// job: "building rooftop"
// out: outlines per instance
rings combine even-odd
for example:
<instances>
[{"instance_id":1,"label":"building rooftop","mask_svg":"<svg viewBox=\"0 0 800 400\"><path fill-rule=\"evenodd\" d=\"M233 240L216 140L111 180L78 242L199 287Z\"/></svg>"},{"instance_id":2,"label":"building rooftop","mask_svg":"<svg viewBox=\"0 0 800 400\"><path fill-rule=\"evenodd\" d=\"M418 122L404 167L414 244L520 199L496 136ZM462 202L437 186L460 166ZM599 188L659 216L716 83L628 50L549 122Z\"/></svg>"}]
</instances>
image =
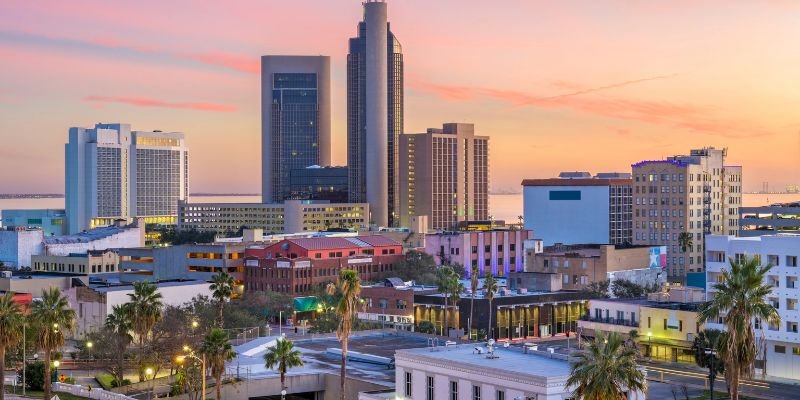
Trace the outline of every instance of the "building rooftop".
<instances>
[{"instance_id":1,"label":"building rooftop","mask_svg":"<svg viewBox=\"0 0 800 400\"><path fill-rule=\"evenodd\" d=\"M522 182L522 186L526 187L541 186L599 186L622 185L631 184L631 178L615 178L611 179L603 178L570 178L566 179L556 178L546 178L544 179L524 179Z\"/></svg>"},{"instance_id":2,"label":"building rooftop","mask_svg":"<svg viewBox=\"0 0 800 400\"><path fill-rule=\"evenodd\" d=\"M97 283L93 280L90 285L95 291L103 293L107 292L111 292L133 290L133 283ZM154 282L157 288L188 286L207 284L209 282L198 280L177 280L173 281L166 281Z\"/></svg>"},{"instance_id":3,"label":"building rooftop","mask_svg":"<svg viewBox=\"0 0 800 400\"><path fill-rule=\"evenodd\" d=\"M570 372L570 366L568 362L558 359L553 359L534 354L525 354L516 350L505 349L501 345L495 346L494 355L498 358L487 358L485 351L485 344L468 344L448 347L407 349L397 351L397 356L400 357L405 354L411 355L415 357L422 357L438 361L446 361L470 366L483 371L494 370L500 373L507 373L512 371L521 376L553 378L566 378ZM484 354L475 353L475 347L484 347Z\"/></svg>"},{"instance_id":4,"label":"building rooftop","mask_svg":"<svg viewBox=\"0 0 800 400\"><path fill-rule=\"evenodd\" d=\"M341 237L317 237L307 238L285 239L296 245L309 250L337 249L358 247L363 248L379 246L399 246L403 244L387 237L379 235L371 235L369 236Z\"/></svg>"},{"instance_id":5,"label":"building rooftop","mask_svg":"<svg viewBox=\"0 0 800 400\"><path fill-rule=\"evenodd\" d=\"M628 298L613 298L611 299L596 299L599 301L603 301L615 303L632 304L652 308L688 311L698 311L699 307L705 303L701 302L688 303L668 302L661 302L649 300L645 298L632 299Z\"/></svg>"},{"instance_id":6,"label":"building rooftop","mask_svg":"<svg viewBox=\"0 0 800 400\"><path fill-rule=\"evenodd\" d=\"M44 240L45 244L59 244L82 243L87 243L109 237L123 232L130 228L127 226L125 227L109 226L89 230L79 233L71 235L45 237Z\"/></svg>"},{"instance_id":7,"label":"building rooftop","mask_svg":"<svg viewBox=\"0 0 800 400\"><path fill-rule=\"evenodd\" d=\"M638 167L643 166L649 164L670 164L683 167L690 164L685 162L674 160L645 160L630 165L633 167Z\"/></svg>"}]
</instances>

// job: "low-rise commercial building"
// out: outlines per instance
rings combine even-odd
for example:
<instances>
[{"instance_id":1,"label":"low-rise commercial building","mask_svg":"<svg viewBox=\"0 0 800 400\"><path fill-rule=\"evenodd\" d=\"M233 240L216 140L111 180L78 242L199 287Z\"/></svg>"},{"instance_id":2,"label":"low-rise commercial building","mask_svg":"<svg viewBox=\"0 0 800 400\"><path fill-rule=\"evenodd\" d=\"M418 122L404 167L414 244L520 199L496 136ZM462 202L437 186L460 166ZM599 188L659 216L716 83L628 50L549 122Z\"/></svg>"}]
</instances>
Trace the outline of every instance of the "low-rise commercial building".
<instances>
[{"instance_id":1,"label":"low-rise commercial building","mask_svg":"<svg viewBox=\"0 0 800 400\"><path fill-rule=\"evenodd\" d=\"M42 230L45 236L58 236L67 234L66 213L64 209L6 209L2 211L2 226L7 227L14 226L32 228L38 228Z\"/></svg>"},{"instance_id":2,"label":"low-rise commercial building","mask_svg":"<svg viewBox=\"0 0 800 400\"><path fill-rule=\"evenodd\" d=\"M578 244L574 245L557 245L544 248L542 252L526 258L525 272L553 273L561 275L563 288L569 290L582 290L592 283L607 280L625 279L641 285L663 285L666 281L666 274L662 271L666 264L666 248L655 246L611 245L604 244ZM664 257L660 257L663 251Z\"/></svg>"},{"instance_id":3,"label":"low-rise commercial building","mask_svg":"<svg viewBox=\"0 0 800 400\"><path fill-rule=\"evenodd\" d=\"M218 234L226 234L236 232L241 228L260 229L268 233L294 233L325 230L335 228L362 230L369 226L369 207L367 203L333 203L323 200L289 200L279 204L243 203L178 203L178 229L194 229L202 231L212 231Z\"/></svg>"},{"instance_id":4,"label":"low-rise commercial building","mask_svg":"<svg viewBox=\"0 0 800 400\"><path fill-rule=\"evenodd\" d=\"M775 204L759 207L739 207L739 236L756 236L769 235L783 233L800 233L800 201L795 203Z\"/></svg>"},{"instance_id":5,"label":"low-rise commercial building","mask_svg":"<svg viewBox=\"0 0 800 400\"><path fill-rule=\"evenodd\" d=\"M434 258L437 265L457 263L465 267L468 278L473 266L478 266L481 276L488 270L495 276L505 277L512 271L522 271L525 254L525 247L524 242L533 238L533 232L529 230L492 229L477 231L459 231L435 233L426 235L425 251Z\"/></svg>"},{"instance_id":6,"label":"low-rise commercial building","mask_svg":"<svg viewBox=\"0 0 800 400\"><path fill-rule=\"evenodd\" d=\"M706 274L708 299L712 299L717 291L713 288L720 280L722 270L730 268L729 262L742 260L746 257L759 257L761 263L774 265L765 278L765 283L774 286L767 300L777 309L781 319L780 324L770 324L763 321L754 320L756 339L766 341L765 346L758 351L755 364L756 372L762 372L766 368L766 375L783 378L796 379L800 373L800 335L798 327L800 323L800 272L798 268L800 260L800 234L779 234L750 237L741 237L710 235L706 237ZM712 321L707 324L708 328L724 329L723 325Z\"/></svg>"},{"instance_id":7,"label":"low-rise commercial building","mask_svg":"<svg viewBox=\"0 0 800 400\"><path fill-rule=\"evenodd\" d=\"M100 274L115 273L119 271L119 257L116 251L110 250L91 250L84 253L74 253L64 256L52 256L38 255L32 256L32 270L39 272L59 273Z\"/></svg>"},{"instance_id":8,"label":"low-rise commercial building","mask_svg":"<svg viewBox=\"0 0 800 400\"><path fill-rule=\"evenodd\" d=\"M245 276L246 290L269 290L298 296L303 295L314 288L320 288L336 280L341 270L348 269L356 271L363 282L374 282L391 275L395 265L403 260L402 243L381 235L350 237L321 237L286 239L270 245L253 245L246 248Z\"/></svg>"},{"instance_id":9,"label":"low-rise commercial building","mask_svg":"<svg viewBox=\"0 0 800 400\"><path fill-rule=\"evenodd\" d=\"M414 324L414 294L428 294L437 292L437 288L411 285L411 282L404 282L399 278L393 277L385 279L379 283L362 287L360 296L363 302L363 307L359 308L358 318L363 320L381 322L388 328L393 328L407 330L413 330Z\"/></svg>"},{"instance_id":10,"label":"low-rise commercial building","mask_svg":"<svg viewBox=\"0 0 800 400\"><path fill-rule=\"evenodd\" d=\"M632 182L630 174L622 173L603 173L593 177L588 173L562 173L559 178L547 179L527 179L522 182L524 200L524 227L533 231L544 240L544 245L589 243L616 244L632 243Z\"/></svg>"},{"instance_id":11,"label":"low-rise commercial building","mask_svg":"<svg viewBox=\"0 0 800 400\"><path fill-rule=\"evenodd\" d=\"M211 244L189 244L161 247L135 248L119 249L120 265L120 278L124 281L143 280L160 281L178 279L187 279L207 281L220 272L226 272L232 275L237 283L240 294L244 277L244 257L245 245L241 243L215 243Z\"/></svg>"}]
</instances>

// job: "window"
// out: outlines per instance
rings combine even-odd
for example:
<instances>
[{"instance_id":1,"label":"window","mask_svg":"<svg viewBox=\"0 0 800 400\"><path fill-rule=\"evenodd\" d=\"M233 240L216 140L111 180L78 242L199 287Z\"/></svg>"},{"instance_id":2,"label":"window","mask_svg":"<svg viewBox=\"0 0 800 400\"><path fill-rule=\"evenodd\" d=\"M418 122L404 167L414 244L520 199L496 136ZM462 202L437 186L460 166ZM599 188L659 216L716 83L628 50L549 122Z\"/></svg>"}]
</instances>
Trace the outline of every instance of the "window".
<instances>
[{"instance_id":1,"label":"window","mask_svg":"<svg viewBox=\"0 0 800 400\"><path fill-rule=\"evenodd\" d=\"M563 274L562 276L563 280L563 284L569 284L569 275L567 274Z\"/></svg>"},{"instance_id":2,"label":"window","mask_svg":"<svg viewBox=\"0 0 800 400\"><path fill-rule=\"evenodd\" d=\"M410 398L412 395L412 376L411 372L406 372L405 375L405 396Z\"/></svg>"},{"instance_id":3,"label":"window","mask_svg":"<svg viewBox=\"0 0 800 400\"><path fill-rule=\"evenodd\" d=\"M502 390L498 390L496 396L496 400L505 400L505 392Z\"/></svg>"},{"instance_id":4,"label":"window","mask_svg":"<svg viewBox=\"0 0 800 400\"><path fill-rule=\"evenodd\" d=\"M785 346L777 345L774 346L774 351L775 353L779 353L784 354L786 350Z\"/></svg>"},{"instance_id":5,"label":"window","mask_svg":"<svg viewBox=\"0 0 800 400\"><path fill-rule=\"evenodd\" d=\"M475 400L481 400L481 387L479 386L473 386L473 395L472 399Z\"/></svg>"},{"instance_id":6,"label":"window","mask_svg":"<svg viewBox=\"0 0 800 400\"><path fill-rule=\"evenodd\" d=\"M797 256L786 256L786 266L793 267L797 267Z\"/></svg>"},{"instance_id":7,"label":"window","mask_svg":"<svg viewBox=\"0 0 800 400\"><path fill-rule=\"evenodd\" d=\"M800 347L793 347L792 350L792 354L800 356Z\"/></svg>"},{"instance_id":8,"label":"window","mask_svg":"<svg viewBox=\"0 0 800 400\"><path fill-rule=\"evenodd\" d=\"M458 382L454 381L450 381L450 400L459 400L458 397Z\"/></svg>"},{"instance_id":9,"label":"window","mask_svg":"<svg viewBox=\"0 0 800 400\"><path fill-rule=\"evenodd\" d=\"M426 399L429 400L434 400L434 377L430 376L427 377L427 382Z\"/></svg>"}]
</instances>

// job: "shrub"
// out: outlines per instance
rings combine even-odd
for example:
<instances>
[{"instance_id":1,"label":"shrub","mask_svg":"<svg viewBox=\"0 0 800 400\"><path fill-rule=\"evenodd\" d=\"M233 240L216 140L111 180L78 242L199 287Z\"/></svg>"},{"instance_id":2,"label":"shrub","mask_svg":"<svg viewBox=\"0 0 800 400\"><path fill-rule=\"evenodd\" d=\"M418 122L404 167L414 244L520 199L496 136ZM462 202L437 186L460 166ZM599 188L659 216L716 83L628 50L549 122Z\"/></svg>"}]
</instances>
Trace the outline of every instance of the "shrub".
<instances>
[{"instance_id":1,"label":"shrub","mask_svg":"<svg viewBox=\"0 0 800 400\"><path fill-rule=\"evenodd\" d=\"M421 333L432 334L434 333L434 325L429 321L421 321L417 327L417 331Z\"/></svg>"},{"instance_id":2,"label":"shrub","mask_svg":"<svg viewBox=\"0 0 800 400\"><path fill-rule=\"evenodd\" d=\"M41 361L35 361L27 364L25 378L25 384L27 388L33 391L41 391L44 387L44 363ZM51 369L51 382L57 379L55 369ZM19 380L22 381L22 370L20 370L18 374Z\"/></svg>"}]
</instances>

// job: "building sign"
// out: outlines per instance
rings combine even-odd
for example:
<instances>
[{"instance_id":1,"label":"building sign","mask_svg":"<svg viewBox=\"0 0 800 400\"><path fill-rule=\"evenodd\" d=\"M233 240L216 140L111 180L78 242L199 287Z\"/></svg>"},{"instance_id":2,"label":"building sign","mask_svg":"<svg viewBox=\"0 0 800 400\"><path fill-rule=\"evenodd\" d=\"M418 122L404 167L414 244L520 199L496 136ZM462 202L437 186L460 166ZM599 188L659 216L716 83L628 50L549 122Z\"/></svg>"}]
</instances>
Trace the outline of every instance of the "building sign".
<instances>
[{"instance_id":1,"label":"building sign","mask_svg":"<svg viewBox=\"0 0 800 400\"><path fill-rule=\"evenodd\" d=\"M366 263L370 263L372 262L372 258L370 257L368 258L362 258L352 259L348 259L348 264L355 264Z\"/></svg>"},{"instance_id":2,"label":"building sign","mask_svg":"<svg viewBox=\"0 0 800 400\"><path fill-rule=\"evenodd\" d=\"M667 327L670 329L679 329L680 327L680 322L677 318L676 316L676 312L672 309L669 314L669 318L667 320Z\"/></svg>"},{"instance_id":3,"label":"building sign","mask_svg":"<svg viewBox=\"0 0 800 400\"><path fill-rule=\"evenodd\" d=\"M308 260L304 261L297 261L294 263L294 267L297 268L307 268L311 266L310 261L306 261Z\"/></svg>"},{"instance_id":4,"label":"building sign","mask_svg":"<svg viewBox=\"0 0 800 400\"><path fill-rule=\"evenodd\" d=\"M291 268L291 263L288 261L277 261L276 263L276 267L279 268Z\"/></svg>"},{"instance_id":5,"label":"building sign","mask_svg":"<svg viewBox=\"0 0 800 400\"><path fill-rule=\"evenodd\" d=\"M651 269L659 269L667 267L668 263L667 258L667 246L651 246L649 249L649 265Z\"/></svg>"},{"instance_id":6,"label":"building sign","mask_svg":"<svg viewBox=\"0 0 800 400\"><path fill-rule=\"evenodd\" d=\"M259 264L258 260L252 259L250 259L245 261L245 265L248 267L258 267L259 265Z\"/></svg>"}]
</instances>

